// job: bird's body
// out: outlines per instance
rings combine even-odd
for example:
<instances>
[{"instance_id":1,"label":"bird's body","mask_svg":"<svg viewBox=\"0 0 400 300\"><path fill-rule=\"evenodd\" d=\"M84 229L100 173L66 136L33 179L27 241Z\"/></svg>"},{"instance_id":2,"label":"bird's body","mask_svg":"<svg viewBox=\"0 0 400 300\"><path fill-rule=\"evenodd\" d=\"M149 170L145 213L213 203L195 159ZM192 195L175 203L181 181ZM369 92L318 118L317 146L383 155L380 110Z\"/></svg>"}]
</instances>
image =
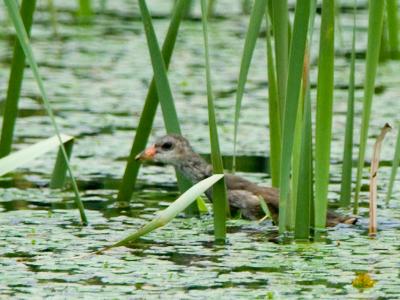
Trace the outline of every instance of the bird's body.
<instances>
[{"instance_id":1,"label":"bird's body","mask_svg":"<svg viewBox=\"0 0 400 300\"><path fill-rule=\"evenodd\" d=\"M138 155L137 158L143 160L151 160L173 165L186 177L194 183L196 183L212 175L212 166L193 150L188 141L180 135L173 135L169 134L161 138L153 145ZM232 211L240 211L241 215L245 218L254 220L262 218L265 214L261 206L261 201L265 201L268 207L269 212L274 222L277 223L279 211L279 192L276 188L260 186L239 176L231 174L225 174L225 180L229 204ZM354 224L357 219L353 217L344 217L329 211L327 217L327 226L334 226L340 223ZM212 201L212 193L208 190L206 194L210 201Z\"/></svg>"}]
</instances>

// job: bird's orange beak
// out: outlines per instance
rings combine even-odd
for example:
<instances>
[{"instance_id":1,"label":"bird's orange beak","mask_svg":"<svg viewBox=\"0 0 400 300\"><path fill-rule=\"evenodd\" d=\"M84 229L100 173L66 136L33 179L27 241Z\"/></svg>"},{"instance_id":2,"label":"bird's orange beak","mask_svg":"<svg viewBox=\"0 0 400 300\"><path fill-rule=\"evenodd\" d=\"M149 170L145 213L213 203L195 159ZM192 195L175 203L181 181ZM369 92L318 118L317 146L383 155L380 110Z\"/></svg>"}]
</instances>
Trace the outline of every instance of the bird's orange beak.
<instances>
[{"instance_id":1,"label":"bird's orange beak","mask_svg":"<svg viewBox=\"0 0 400 300\"><path fill-rule=\"evenodd\" d=\"M135 160L139 160L143 161L148 160L152 160L156 153L156 150L155 145L153 145L151 146L140 153L135 157Z\"/></svg>"}]
</instances>

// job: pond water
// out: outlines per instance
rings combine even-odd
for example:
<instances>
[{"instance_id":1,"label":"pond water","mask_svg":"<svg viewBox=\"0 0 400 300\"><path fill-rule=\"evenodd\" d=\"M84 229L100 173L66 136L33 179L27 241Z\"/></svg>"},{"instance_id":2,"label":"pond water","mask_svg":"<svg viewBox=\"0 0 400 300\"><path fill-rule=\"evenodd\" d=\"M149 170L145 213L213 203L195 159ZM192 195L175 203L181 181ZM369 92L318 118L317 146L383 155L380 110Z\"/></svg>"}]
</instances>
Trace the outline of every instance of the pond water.
<instances>
[{"instance_id":1,"label":"pond water","mask_svg":"<svg viewBox=\"0 0 400 300\"><path fill-rule=\"evenodd\" d=\"M278 231L269 221L261 223L240 220L229 220L228 245L213 246L212 218L209 214L196 218L178 218L128 247L113 249L101 255L89 255L93 251L118 240L152 219L155 212L165 207L178 196L173 170L169 167L145 166L141 170L138 186L128 206L117 205L116 195L152 73L143 30L136 1L107 1L104 13L99 12L99 3L95 2L96 14L91 25L79 25L74 16L76 1L55 1L57 9L57 38L51 25L46 1L40 1L32 32L34 51L62 132L76 136L76 141L71 162L78 180L90 223L87 227L80 226L71 190L51 190L47 187L56 153L50 153L27 166L0 179L0 298L32 299L37 298L116 298L233 299L237 298L260 299L339 299L398 299L400 295L400 211L400 191L397 184L390 208L383 205L390 168L384 165L379 172L379 233L376 239L367 238L367 194L363 193L359 225L353 226L342 225L329 230L328 240L323 243L279 245L269 241ZM183 132L200 153L209 153L201 24L197 17L183 22L170 69L170 79ZM227 155L232 154L234 100L237 76L248 17L240 14L240 2L217 1L217 12L224 15L210 23L211 58L222 151ZM268 154L268 137L267 90L264 41L259 38L244 97L238 149L252 161ZM338 198L345 115L352 17L349 10L344 10L340 17L341 33L337 37L335 108L330 195L333 204ZM41 105L39 92L28 68L25 74L14 146L16 150L53 135L52 127ZM398 96L400 92L399 61L383 62L379 67L367 155L371 157L371 148L380 127L386 122L396 125L399 113ZM13 43L13 30L2 8L0 14L0 108L5 98ZM356 124L355 140L358 142L366 41L367 12L361 4L358 14L357 49L361 58L357 61ZM148 1L151 12L157 16L154 22L160 40L165 32L172 1ZM271 178L262 172L264 166L257 166L240 175L267 186ZM367 272L375 282L374 287L362 290L351 286L356 274ZM396 130L386 138L381 159L388 161L392 159ZM162 119L158 113L151 140L164 134ZM313 47L317 53L318 36L314 35ZM312 71L312 83L316 81L316 67ZM198 17L199 7L196 1L194 15Z\"/></svg>"}]
</instances>

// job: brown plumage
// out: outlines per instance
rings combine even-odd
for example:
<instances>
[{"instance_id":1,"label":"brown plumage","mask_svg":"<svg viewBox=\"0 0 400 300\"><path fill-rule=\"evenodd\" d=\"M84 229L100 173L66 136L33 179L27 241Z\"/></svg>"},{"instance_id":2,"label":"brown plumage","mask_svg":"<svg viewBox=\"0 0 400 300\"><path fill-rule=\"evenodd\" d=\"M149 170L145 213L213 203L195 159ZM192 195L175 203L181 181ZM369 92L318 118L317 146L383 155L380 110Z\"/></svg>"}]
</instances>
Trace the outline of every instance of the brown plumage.
<instances>
[{"instance_id":1,"label":"brown plumage","mask_svg":"<svg viewBox=\"0 0 400 300\"><path fill-rule=\"evenodd\" d=\"M139 154L136 158L144 161L149 160L173 165L194 183L195 183L212 175L212 166L205 161L201 156L194 151L187 140L179 135L171 134L158 139L156 143ZM230 174L226 174L225 181L227 187L228 199L230 207L232 211L239 211L244 218L255 220L265 216L260 204L263 199L267 205L274 222L277 223L279 211L279 191L275 188L260 186L239 176ZM327 215L327 226L334 226L340 223L353 224L358 220L354 217L341 216L333 212L329 211ZM207 190L206 195L212 202L211 192Z\"/></svg>"}]
</instances>

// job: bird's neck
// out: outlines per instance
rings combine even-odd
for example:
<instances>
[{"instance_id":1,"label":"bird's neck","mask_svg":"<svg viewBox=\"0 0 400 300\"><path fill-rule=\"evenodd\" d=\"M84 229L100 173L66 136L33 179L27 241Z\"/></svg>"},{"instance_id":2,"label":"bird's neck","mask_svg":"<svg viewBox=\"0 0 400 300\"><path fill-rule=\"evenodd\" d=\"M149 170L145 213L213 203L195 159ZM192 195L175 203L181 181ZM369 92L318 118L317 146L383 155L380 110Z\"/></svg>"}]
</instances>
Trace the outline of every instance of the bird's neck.
<instances>
[{"instance_id":1,"label":"bird's neck","mask_svg":"<svg viewBox=\"0 0 400 300\"><path fill-rule=\"evenodd\" d=\"M198 153L191 152L187 159L181 160L177 166L178 170L182 172L184 176L191 180L194 184L212 175L212 166L205 161Z\"/></svg>"}]
</instances>

